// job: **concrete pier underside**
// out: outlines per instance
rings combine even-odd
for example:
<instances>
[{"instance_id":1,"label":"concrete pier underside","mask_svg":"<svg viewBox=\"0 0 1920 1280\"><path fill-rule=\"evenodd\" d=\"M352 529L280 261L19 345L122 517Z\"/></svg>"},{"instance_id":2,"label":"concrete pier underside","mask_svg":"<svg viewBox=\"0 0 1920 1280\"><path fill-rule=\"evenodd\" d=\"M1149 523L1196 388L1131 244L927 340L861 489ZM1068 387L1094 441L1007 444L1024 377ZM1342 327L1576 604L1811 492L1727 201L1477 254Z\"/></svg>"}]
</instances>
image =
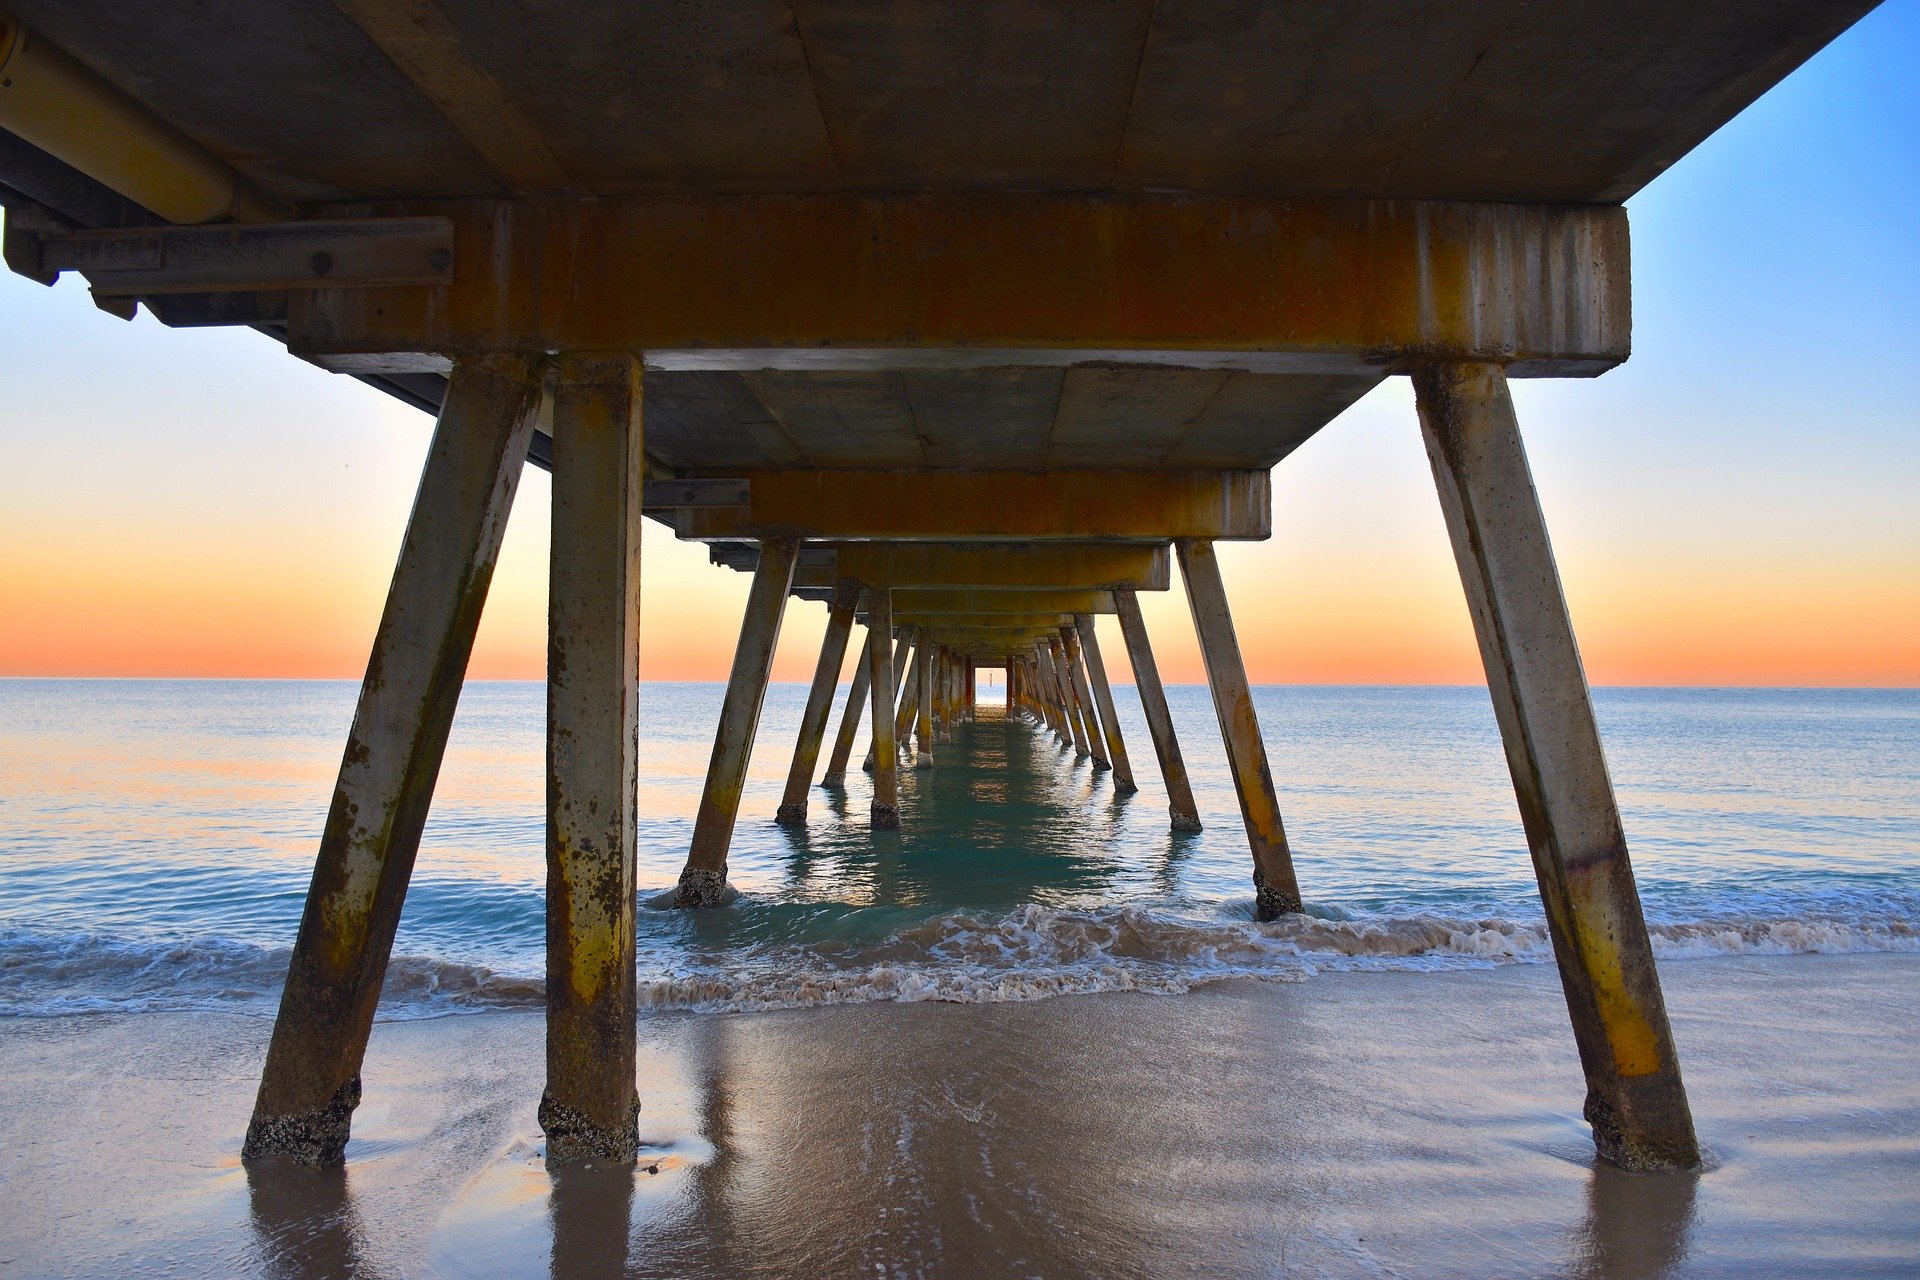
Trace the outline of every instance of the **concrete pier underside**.
<instances>
[{"instance_id":1,"label":"concrete pier underside","mask_svg":"<svg viewBox=\"0 0 1920 1280\"><path fill-rule=\"evenodd\" d=\"M1238 792L1262 918L1303 904L1212 544L1271 533L1271 469L1386 377L1411 374L1563 972L1600 1151L1629 1166L1688 1165L1698 1154L1573 636L1505 387L1509 377L1600 376L1630 353L1630 245L1622 202L1871 7L1862 0L1526 5L1473 0L1410 21L1331 3L996 3L919 9L817 0L655 11L588 3L557 17L475 0L211 0L192 16L143 0L16 0L0 25L0 185L9 266L40 281L80 270L118 315L143 305L170 325L245 324L441 416L434 449L371 661L265 1072L247 1154L338 1161L357 1094L358 1065L505 508L523 457L554 471L549 1162L630 1155L634 1096L632 745L641 511L755 578L678 905L725 903L725 862L782 612L791 598L833 609L778 817L802 823L847 648L856 668L822 784L842 787L861 720L871 726L872 826L899 825L899 753L910 738L921 762L971 712L975 670L1006 670L1009 714L1048 727L1127 789L1136 784L1094 618L1117 617L1176 831L1201 825L1136 595L1171 589L1175 544ZM190 243L166 220L220 224ZM419 247L396 267L366 245Z\"/></svg>"}]
</instances>

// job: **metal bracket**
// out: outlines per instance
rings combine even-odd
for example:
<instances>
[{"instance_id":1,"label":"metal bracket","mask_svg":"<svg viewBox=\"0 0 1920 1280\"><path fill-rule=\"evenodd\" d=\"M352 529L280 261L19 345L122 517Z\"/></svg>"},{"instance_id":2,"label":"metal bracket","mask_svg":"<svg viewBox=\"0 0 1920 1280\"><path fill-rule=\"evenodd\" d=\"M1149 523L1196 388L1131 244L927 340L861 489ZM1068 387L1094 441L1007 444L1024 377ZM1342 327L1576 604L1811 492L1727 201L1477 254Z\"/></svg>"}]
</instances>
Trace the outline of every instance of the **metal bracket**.
<instances>
[{"instance_id":1,"label":"metal bracket","mask_svg":"<svg viewBox=\"0 0 1920 1280\"><path fill-rule=\"evenodd\" d=\"M453 224L445 217L425 217L206 226L163 226L59 232L37 227L24 230L17 255L10 221L7 262L14 270L46 283L67 269L84 274L98 298L400 285L435 285L451 277L454 247Z\"/></svg>"},{"instance_id":2,"label":"metal bracket","mask_svg":"<svg viewBox=\"0 0 1920 1280\"><path fill-rule=\"evenodd\" d=\"M690 508L747 507L751 505L749 479L672 479L668 480L650 480L645 483L643 506L648 511Z\"/></svg>"},{"instance_id":3,"label":"metal bracket","mask_svg":"<svg viewBox=\"0 0 1920 1280\"><path fill-rule=\"evenodd\" d=\"M749 573L757 568L759 560L759 542L717 542L709 544L709 563ZM810 570L833 571L837 566L838 551L835 547L802 544L796 564L796 570Z\"/></svg>"},{"instance_id":4,"label":"metal bracket","mask_svg":"<svg viewBox=\"0 0 1920 1280\"><path fill-rule=\"evenodd\" d=\"M41 267L41 246L45 238L67 233L67 225L48 212L37 207L11 207L6 210L3 245L0 254L11 271L50 287L58 276L44 272Z\"/></svg>"}]
</instances>

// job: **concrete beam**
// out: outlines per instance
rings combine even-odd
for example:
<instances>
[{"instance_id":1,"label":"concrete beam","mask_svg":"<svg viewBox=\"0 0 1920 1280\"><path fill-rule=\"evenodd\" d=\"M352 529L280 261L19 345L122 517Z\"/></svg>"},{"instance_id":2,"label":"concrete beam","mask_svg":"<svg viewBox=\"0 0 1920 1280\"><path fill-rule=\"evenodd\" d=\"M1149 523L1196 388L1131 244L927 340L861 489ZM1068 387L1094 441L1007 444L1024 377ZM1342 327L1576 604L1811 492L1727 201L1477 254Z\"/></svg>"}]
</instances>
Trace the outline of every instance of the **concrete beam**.
<instances>
[{"instance_id":1,"label":"concrete beam","mask_svg":"<svg viewBox=\"0 0 1920 1280\"><path fill-rule=\"evenodd\" d=\"M936 635L941 642L956 645L998 644L994 652L1005 652L1009 647L1020 649L1033 644L1057 633L1058 623L1054 620L1065 615L1049 615L1044 623L1012 626L1000 625L976 625L963 627L941 626Z\"/></svg>"},{"instance_id":2,"label":"concrete beam","mask_svg":"<svg viewBox=\"0 0 1920 1280\"><path fill-rule=\"evenodd\" d=\"M645 506L649 514L679 508L748 505L750 486L746 480L732 478L678 478L667 480L648 480L645 485ZM807 563L803 553L802 565Z\"/></svg>"},{"instance_id":3,"label":"concrete beam","mask_svg":"<svg viewBox=\"0 0 1920 1280\"><path fill-rule=\"evenodd\" d=\"M547 896L547 1083L538 1111L550 1166L590 1159L630 1162L637 1150L635 917L638 696L643 449L641 372L637 360L618 354L563 356L556 378L549 606Z\"/></svg>"},{"instance_id":4,"label":"concrete beam","mask_svg":"<svg viewBox=\"0 0 1920 1280\"><path fill-rule=\"evenodd\" d=\"M905 590L984 588L1059 590L1118 589L1165 591L1172 585L1170 548L1119 544L999 543L953 544L853 542L833 546L837 575L863 585Z\"/></svg>"},{"instance_id":5,"label":"concrete beam","mask_svg":"<svg viewBox=\"0 0 1920 1280\"><path fill-rule=\"evenodd\" d=\"M1519 376L1597 375L1628 356L1629 250L1625 210L1606 206L1193 196L978 193L907 195L737 195L713 198L473 199L337 207L338 216L448 216L456 225L456 271L444 293L387 289L306 292L291 300L290 345L297 354L367 373L398 356L615 347L648 354L650 367L727 369L1003 365L1112 359L1318 373L1369 372L1423 355L1504 361Z\"/></svg>"},{"instance_id":6,"label":"concrete beam","mask_svg":"<svg viewBox=\"0 0 1920 1280\"><path fill-rule=\"evenodd\" d=\"M309 1165L340 1161L361 1091L360 1071L384 974L474 638L541 399L542 358L508 357L465 362L456 370L434 434L357 705L320 845L243 1152L248 1158L280 1154Z\"/></svg>"},{"instance_id":7,"label":"concrete beam","mask_svg":"<svg viewBox=\"0 0 1920 1280\"><path fill-rule=\"evenodd\" d=\"M1111 614L1115 612L1113 592L1101 590L1043 590L916 588L898 587L893 591L898 618L911 617L926 618L936 615L1023 613L1066 613Z\"/></svg>"},{"instance_id":8,"label":"concrete beam","mask_svg":"<svg viewBox=\"0 0 1920 1280\"><path fill-rule=\"evenodd\" d=\"M676 531L682 539L707 541L780 536L824 541L995 540L1163 541L1174 538L1221 540L1265 539L1271 527L1271 485L1268 471L1144 469L1021 471L983 470L802 470L750 471L751 507L683 510L676 517Z\"/></svg>"},{"instance_id":9,"label":"concrete beam","mask_svg":"<svg viewBox=\"0 0 1920 1280\"><path fill-rule=\"evenodd\" d=\"M1466 593L1532 856L1588 1087L1585 1111L1600 1155L1630 1169L1690 1167L1699 1162L1698 1145L1617 806L1571 622L1504 375L1496 365L1445 365L1415 375L1418 408L1444 514Z\"/></svg>"},{"instance_id":10,"label":"concrete beam","mask_svg":"<svg viewBox=\"0 0 1920 1280\"><path fill-rule=\"evenodd\" d=\"M86 277L95 296L110 297L325 288L332 289L403 285L420 286L443 282L452 270L452 227L442 217L208 226L111 228L37 236L39 278L49 278L69 269Z\"/></svg>"},{"instance_id":11,"label":"concrete beam","mask_svg":"<svg viewBox=\"0 0 1920 1280\"><path fill-rule=\"evenodd\" d=\"M511 188L522 191L559 191L579 187L554 155L538 127L517 107L508 91L470 55L458 30L437 4L424 0L397 5L374 0L334 0L335 6L365 33Z\"/></svg>"},{"instance_id":12,"label":"concrete beam","mask_svg":"<svg viewBox=\"0 0 1920 1280\"><path fill-rule=\"evenodd\" d=\"M951 631L1029 628L1064 625L1071 622L1071 614L1055 611L1006 612L971 614L925 614L900 608L894 614L896 625L907 625L938 630L942 637Z\"/></svg>"}]
</instances>

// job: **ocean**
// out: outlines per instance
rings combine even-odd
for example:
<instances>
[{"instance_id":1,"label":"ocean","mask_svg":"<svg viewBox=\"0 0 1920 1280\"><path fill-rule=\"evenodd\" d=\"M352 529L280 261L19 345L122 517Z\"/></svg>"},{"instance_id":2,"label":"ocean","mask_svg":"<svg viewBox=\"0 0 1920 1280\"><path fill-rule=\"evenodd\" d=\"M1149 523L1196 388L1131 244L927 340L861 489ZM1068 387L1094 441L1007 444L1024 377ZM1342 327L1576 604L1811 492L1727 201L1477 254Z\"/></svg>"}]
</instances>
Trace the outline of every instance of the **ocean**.
<instances>
[{"instance_id":1,"label":"ocean","mask_svg":"<svg viewBox=\"0 0 1920 1280\"><path fill-rule=\"evenodd\" d=\"M1248 850L1205 688L1168 689L1205 831L1172 834L1152 749L1130 685L1115 689L1140 792L1127 797L1040 727L991 715L961 728L932 771L901 770L901 832L868 830L869 778L853 768L844 794L815 788L805 832L773 824L806 687L782 683L770 690L732 849L735 906L703 912L641 910L638 965L643 1017L664 1010L735 1011L883 1001L1027 1001L1096 990L1180 994L1230 976L1294 982L1347 970L1476 970L1551 962L1542 914L1488 699L1482 688L1260 687L1255 698L1309 914L1268 925L1253 922ZM272 1015L357 689L355 682L18 680L0 681L0 1014L29 1018L90 1011L205 1010ZM1920 691L1607 688L1594 694L1647 914L1662 962L1747 953L1920 952ZM541 1004L544 945L543 687L537 683L472 683L464 693L397 939L380 1015L388 1020ZM673 885L685 857L722 686L650 683L642 688L639 830L641 901Z\"/></svg>"}]
</instances>

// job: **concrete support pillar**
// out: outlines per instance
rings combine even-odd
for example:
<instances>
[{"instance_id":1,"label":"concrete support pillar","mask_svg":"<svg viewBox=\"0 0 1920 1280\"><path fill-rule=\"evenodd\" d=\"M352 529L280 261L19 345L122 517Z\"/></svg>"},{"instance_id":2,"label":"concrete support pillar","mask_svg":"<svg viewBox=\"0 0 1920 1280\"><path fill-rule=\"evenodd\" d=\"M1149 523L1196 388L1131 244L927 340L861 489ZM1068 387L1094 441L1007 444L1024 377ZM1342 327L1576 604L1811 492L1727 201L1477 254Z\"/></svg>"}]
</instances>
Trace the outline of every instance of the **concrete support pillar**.
<instances>
[{"instance_id":1,"label":"concrete support pillar","mask_svg":"<svg viewBox=\"0 0 1920 1280\"><path fill-rule=\"evenodd\" d=\"M1067 691L1086 739L1087 749L1095 772L1110 770L1110 763L1106 758L1102 732L1095 715L1089 687L1077 638L1071 626L1062 629L1063 648L1066 652Z\"/></svg>"},{"instance_id":2,"label":"concrete support pillar","mask_svg":"<svg viewBox=\"0 0 1920 1280\"><path fill-rule=\"evenodd\" d=\"M868 695L870 665L865 658L864 641L863 647L856 661L845 707L827 769L820 785L826 788L844 787L846 770Z\"/></svg>"},{"instance_id":3,"label":"concrete support pillar","mask_svg":"<svg viewBox=\"0 0 1920 1280\"><path fill-rule=\"evenodd\" d=\"M743 619L742 628L726 691L686 866L680 878L675 904L684 907L718 906L730 896L725 877L728 852L784 611L799 550L799 540L791 538L763 541Z\"/></svg>"},{"instance_id":4,"label":"concrete support pillar","mask_svg":"<svg viewBox=\"0 0 1920 1280\"><path fill-rule=\"evenodd\" d=\"M914 628L902 627L892 650L892 670L895 683L888 696L888 715L893 724L893 740L897 745L910 740L914 714L917 709L915 680L917 667L913 659L917 636ZM878 738L870 738L868 755L863 768L870 773L875 768L875 751Z\"/></svg>"},{"instance_id":5,"label":"concrete support pillar","mask_svg":"<svg viewBox=\"0 0 1920 1280\"><path fill-rule=\"evenodd\" d=\"M551 1166L589 1158L630 1162L637 1150L635 939L636 826L641 537L644 464L641 363L628 353L568 355L560 360L554 407L549 616L547 886L547 1082L538 1113Z\"/></svg>"},{"instance_id":6,"label":"concrete support pillar","mask_svg":"<svg viewBox=\"0 0 1920 1280\"><path fill-rule=\"evenodd\" d=\"M1081 697L1081 684L1086 678L1079 669L1079 642L1068 644L1068 636L1074 628L1064 628L1060 633L1060 683L1065 686L1062 690L1068 701L1068 713L1073 721L1073 738L1084 756L1092 756L1095 770L1104 770L1106 763L1099 758L1104 748L1100 747L1100 730L1087 720L1087 701Z\"/></svg>"},{"instance_id":7,"label":"concrete support pillar","mask_svg":"<svg viewBox=\"0 0 1920 1280\"><path fill-rule=\"evenodd\" d=\"M949 656L944 646L935 645L931 671L933 687L930 718L933 741L937 744L948 742L949 712L948 698Z\"/></svg>"},{"instance_id":8,"label":"concrete support pillar","mask_svg":"<svg viewBox=\"0 0 1920 1280\"><path fill-rule=\"evenodd\" d=\"M929 769L933 767L934 709L934 693L937 674L937 663L934 656L935 646L924 636L916 648L915 659L916 717L915 721L916 769Z\"/></svg>"},{"instance_id":9,"label":"concrete support pillar","mask_svg":"<svg viewBox=\"0 0 1920 1280\"><path fill-rule=\"evenodd\" d=\"M1253 858L1257 918L1265 921L1303 908L1268 763L1213 544L1203 540L1179 540L1176 549Z\"/></svg>"},{"instance_id":10,"label":"concrete support pillar","mask_svg":"<svg viewBox=\"0 0 1920 1280\"><path fill-rule=\"evenodd\" d=\"M1042 645L1050 675L1050 693L1058 722L1058 730L1063 741L1074 748L1078 757L1086 754L1078 739L1079 725L1071 705L1069 686L1063 667L1063 656L1056 640Z\"/></svg>"},{"instance_id":11,"label":"concrete support pillar","mask_svg":"<svg viewBox=\"0 0 1920 1280\"><path fill-rule=\"evenodd\" d=\"M956 714L956 701L954 687L956 671L956 657L944 645L937 650L938 678L934 725L936 740L941 743L950 743L952 739L952 729Z\"/></svg>"},{"instance_id":12,"label":"concrete support pillar","mask_svg":"<svg viewBox=\"0 0 1920 1280\"><path fill-rule=\"evenodd\" d=\"M874 829L899 828L897 784L897 750L894 735L895 726L892 699L894 680L889 640L892 627L890 591L884 587L870 590L868 603L869 629L868 661L875 758L871 824Z\"/></svg>"},{"instance_id":13,"label":"concrete support pillar","mask_svg":"<svg viewBox=\"0 0 1920 1280\"><path fill-rule=\"evenodd\" d=\"M1067 706L1057 659L1057 641L1042 641L1036 648L1043 679L1043 695L1056 736L1064 743L1073 743L1073 729L1068 717Z\"/></svg>"},{"instance_id":14,"label":"concrete support pillar","mask_svg":"<svg viewBox=\"0 0 1920 1280\"><path fill-rule=\"evenodd\" d=\"M1077 753L1085 758L1093 756L1096 733L1089 731L1083 708L1079 698L1076 676L1077 655L1070 653L1063 632L1062 637L1054 641L1054 656L1062 687L1062 698Z\"/></svg>"},{"instance_id":15,"label":"concrete support pillar","mask_svg":"<svg viewBox=\"0 0 1920 1280\"><path fill-rule=\"evenodd\" d=\"M852 584L842 584L830 605L828 623L809 696L803 715L783 797L775 820L787 825L805 825L807 799L850 634L859 592Z\"/></svg>"},{"instance_id":16,"label":"concrete support pillar","mask_svg":"<svg viewBox=\"0 0 1920 1280\"><path fill-rule=\"evenodd\" d=\"M895 676L900 685L895 715L895 740L898 745L914 739L921 686L921 662L927 642L925 634L907 628L903 637L903 647L895 649L894 658L896 665Z\"/></svg>"},{"instance_id":17,"label":"concrete support pillar","mask_svg":"<svg viewBox=\"0 0 1920 1280\"><path fill-rule=\"evenodd\" d=\"M1076 628L1070 625L1060 628L1062 643L1071 680L1071 690L1087 742L1095 772L1110 770L1112 766L1106 750L1103 728L1096 714L1080 641Z\"/></svg>"},{"instance_id":18,"label":"concrete support pillar","mask_svg":"<svg viewBox=\"0 0 1920 1280\"><path fill-rule=\"evenodd\" d=\"M1114 591L1116 609L1142 705L1169 798L1171 830L1178 831L1198 831L1202 828L1168 705L1137 599L1133 591Z\"/></svg>"},{"instance_id":19,"label":"concrete support pillar","mask_svg":"<svg viewBox=\"0 0 1920 1280\"><path fill-rule=\"evenodd\" d=\"M1077 614L1074 620L1091 689L1103 732L1108 760L1113 772L1116 791L1133 792L1137 789L1118 723L1114 701L1098 642L1094 618L1087 614Z\"/></svg>"},{"instance_id":20,"label":"concrete support pillar","mask_svg":"<svg viewBox=\"0 0 1920 1280\"><path fill-rule=\"evenodd\" d=\"M535 358L492 357L459 361L451 378L374 643L323 833L243 1153L248 1158L279 1155L314 1164L340 1161L360 1094L360 1070L393 939L473 641L541 398L542 363Z\"/></svg>"},{"instance_id":21,"label":"concrete support pillar","mask_svg":"<svg viewBox=\"0 0 1920 1280\"><path fill-rule=\"evenodd\" d=\"M977 669L973 660L969 659L966 664L964 676L964 692L965 708L969 719L973 718L977 710Z\"/></svg>"},{"instance_id":22,"label":"concrete support pillar","mask_svg":"<svg viewBox=\"0 0 1920 1280\"><path fill-rule=\"evenodd\" d=\"M1622 826L1562 588L1502 369L1495 364L1432 365L1414 375L1420 419L1474 625L1544 904L1588 1088L1585 1110L1600 1155L1629 1169L1673 1168L1698 1164L1699 1151Z\"/></svg>"}]
</instances>

